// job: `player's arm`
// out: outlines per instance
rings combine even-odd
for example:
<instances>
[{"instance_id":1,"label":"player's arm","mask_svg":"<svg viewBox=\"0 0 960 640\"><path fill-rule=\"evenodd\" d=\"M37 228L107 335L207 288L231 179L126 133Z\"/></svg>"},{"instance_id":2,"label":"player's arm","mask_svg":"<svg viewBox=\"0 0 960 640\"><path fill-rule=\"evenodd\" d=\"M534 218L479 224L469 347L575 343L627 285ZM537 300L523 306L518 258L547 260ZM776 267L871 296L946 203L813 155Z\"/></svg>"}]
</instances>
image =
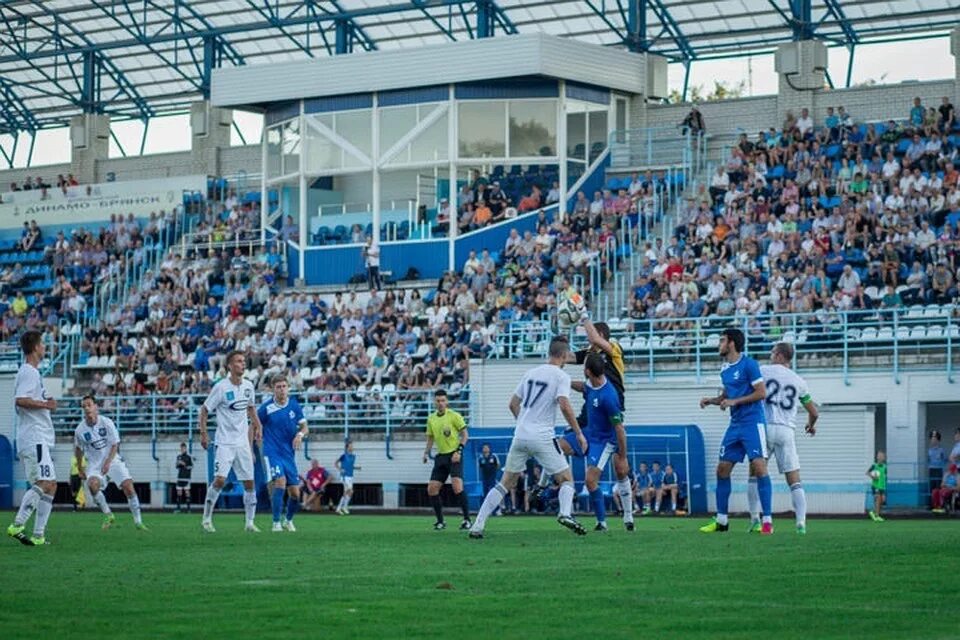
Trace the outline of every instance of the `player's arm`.
<instances>
[{"instance_id":1,"label":"player's arm","mask_svg":"<svg viewBox=\"0 0 960 640\"><path fill-rule=\"evenodd\" d=\"M84 458L82 450L79 446L75 445L74 450L74 455L77 461L77 465L78 475L83 481L86 476L84 466Z\"/></svg>"},{"instance_id":2,"label":"player's arm","mask_svg":"<svg viewBox=\"0 0 960 640\"><path fill-rule=\"evenodd\" d=\"M118 444L114 443L106 455L103 463L101 467L101 473L105 474L108 473L109 469L114 458L118 450Z\"/></svg>"},{"instance_id":3,"label":"player's arm","mask_svg":"<svg viewBox=\"0 0 960 640\"><path fill-rule=\"evenodd\" d=\"M18 397L14 400L17 407L25 409L42 409L55 410L57 406L57 403L55 399L51 398L44 400L38 400L26 396L22 397Z\"/></svg>"},{"instance_id":4,"label":"player's arm","mask_svg":"<svg viewBox=\"0 0 960 640\"><path fill-rule=\"evenodd\" d=\"M593 346L600 349L612 357L614 354L614 346L600 334L588 316L584 316L583 325L589 343Z\"/></svg>"},{"instance_id":5,"label":"player's arm","mask_svg":"<svg viewBox=\"0 0 960 640\"><path fill-rule=\"evenodd\" d=\"M816 424L819 418L819 410L808 393L803 396L801 396L800 401L808 415L805 431L812 436L816 434Z\"/></svg>"},{"instance_id":6,"label":"player's arm","mask_svg":"<svg viewBox=\"0 0 960 640\"><path fill-rule=\"evenodd\" d=\"M434 443L434 439L431 433L427 432L425 449L422 456L422 461L425 465L429 459L429 455L432 449Z\"/></svg>"},{"instance_id":7,"label":"player's arm","mask_svg":"<svg viewBox=\"0 0 960 640\"><path fill-rule=\"evenodd\" d=\"M583 381L571 381L571 389L580 393L584 393L585 386Z\"/></svg>"},{"instance_id":8,"label":"player's arm","mask_svg":"<svg viewBox=\"0 0 960 640\"><path fill-rule=\"evenodd\" d=\"M725 391L721 391L721 393L714 397L705 397L701 398L700 403L700 408L702 409L708 406L719 406L726 397Z\"/></svg>"},{"instance_id":9,"label":"player's arm","mask_svg":"<svg viewBox=\"0 0 960 640\"><path fill-rule=\"evenodd\" d=\"M200 408L198 423L198 428L200 435L200 440L202 448L206 450L209 444L209 440L207 428L208 412L205 402Z\"/></svg>"},{"instance_id":10,"label":"player's arm","mask_svg":"<svg viewBox=\"0 0 960 640\"><path fill-rule=\"evenodd\" d=\"M611 422L614 427L616 435L619 453L620 456L626 457L627 449L627 442L622 413L617 412L617 413L611 416Z\"/></svg>"},{"instance_id":11,"label":"player's arm","mask_svg":"<svg viewBox=\"0 0 960 640\"><path fill-rule=\"evenodd\" d=\"M468 430L461 417L457 424L460 428L458 434L459 444L457 449L451 459L454 463L462 461L462 458L464 449L469 439Z\"/></svg>"},{"instance_id":12,"label":"player's arm","mask_svg":"<svg viewBox=\"0 0 960 640\"><path fill-rule=\"evenodd\" d=\"M764 381L761 378L753 383L753 391L751 394L737 398L724 398L720 403L721 408L725 409L743 404L748 404L763 401L766 397L766 389Z\"/></svg>"},{"instance_id":13,"label":"player's arm","mask_svg":"<svg viewBox=\"0 0 960 640\"><path fill-rule=\"evenodd\" d=\"M302 443L309 435L309 428L306 419L301 419L299 422L299 429L293 440L293 444L294 450L299 450Z\"/></svg>"},{"instance_id":14,"label":"player's arm","mask_svg":"<svg viewBox=\"0 0 960 640\"><path fill-rule=\"evenodd\" d=\"M249 420L251 428L250 432L251 442L262 442L262 425L257 414L257 412L253 405L248 405L247 410Z\"/></svg>"},{"instance_id":15,"label":"player's arm","mask_svg":"<svg viewBox=\"0 0 960 640\"><path fill-rule=\"evenodd\" d=\"M582 451L586 451L588 447L586 439L576 419L576 417L569 399L567 396L557 396L557 402L563 416L576 435L577 439Z\"/></svg>"},{"instance_id":16,"label":"player's arm","mask_svg":"<svg viewBox=\"0 0 960 640\"><path fill-rule=\"evenodd\" d=\"M511 398L509 404L509 409L515 420L519 415L521 404L521 400L520 396L515 393Z\"/></svg>"}]
</instances>

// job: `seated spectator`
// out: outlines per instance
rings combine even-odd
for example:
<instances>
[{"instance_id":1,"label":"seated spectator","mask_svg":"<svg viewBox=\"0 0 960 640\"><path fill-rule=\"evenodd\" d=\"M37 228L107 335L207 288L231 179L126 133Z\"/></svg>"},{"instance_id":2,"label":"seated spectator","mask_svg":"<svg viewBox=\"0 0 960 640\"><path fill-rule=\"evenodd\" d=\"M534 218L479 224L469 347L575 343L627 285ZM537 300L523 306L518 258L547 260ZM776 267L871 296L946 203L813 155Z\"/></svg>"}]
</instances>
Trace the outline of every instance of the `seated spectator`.
<instances>
[{"instance_id":1,"label":"seated spectator","mask_svg":"<svg viewBox=\"0 0 960 640\"><path fill-rule=\"evenodd\" d=\"M960 475L956 464L951 464L947 471L943 476L939 487L931 491L932 512L937 513L945 513L944 506L952 503L953 497L960 489Z\"/></svg>"}]
</instances>

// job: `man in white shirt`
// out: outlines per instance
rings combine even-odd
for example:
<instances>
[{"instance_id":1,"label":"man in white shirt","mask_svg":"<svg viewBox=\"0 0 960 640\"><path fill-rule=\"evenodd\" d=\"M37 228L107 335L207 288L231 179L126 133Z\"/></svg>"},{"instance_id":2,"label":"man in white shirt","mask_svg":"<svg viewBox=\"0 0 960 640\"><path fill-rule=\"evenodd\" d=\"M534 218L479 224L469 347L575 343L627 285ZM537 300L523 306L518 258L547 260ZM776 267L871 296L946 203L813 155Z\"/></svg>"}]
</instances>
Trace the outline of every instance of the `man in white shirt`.
<instances>
[{"instance_id":1,"label":"man in white shirt","mask_svg":"<svg viewBox=\"0 0 960 640\"><path fill-rule=\"evenodd\" d=\"M381 289L380 268L380 249L378 241L372 237L368 239L366 247L364 249L364 258L368 273L368 284L370 289ZM376 229L373 233L377 233Z\"/></svg>"},{"instance_id":2,"label":"man in white shirt","mask_svg":"<svg viewBox=\"0 0 960 640\"><path fill-rule=\"evenodd\" d=\"M209 413L217 413L217 429L215 435L214 481L208 487L202 523L203 530L209 533L215 532L212 522L212 514L231 467L235 472L237 479L242 482L244 489L243 499L246 518L245 531L260 532L254 523L257 501L254 486L254 466L251 442L261 440L262 428L256 413L253 383L243 378L247 360L242 352L234 351L227 356L228 376L216 383L200 409L199 426L201 446L206 450L210 444L207 427Z\"/></svg>"},{"instance_id":3,"label":"man in white shirt","mask_svg":"<svg viewBox=\"0 0 960 640\"><path fill-rule=\"evenodd\" d=\"M802 138L806 138L808 134L812 131L814 124L807 108L803 108L801 111L801 115L798 119L796 125Z\"/></svg>"},{"instance_id":4,"label":"man in white shirt","mask_svg":"<svg viewBox=\"0 0 960 640\"><path fill-rule=\"evenodd\" d=\"M487 493L469 535L471 539L483 538L486 520L500 505L504 497L510 493L525 470L527 458L535 457L546 473L552 475L559 484L559 523L579 535L586 535L586 529L572 517L574 493L573 477L568 462L561 453L556 441L555 432L556 409L559 407L567 423L576 435L582 452L587 450L587 444L570 403L571 379L563 370L570 348L566 338L558 337L550 342L548 363L535 367L525 374L510 400L509 407L517 422L513 439L511 443L500 482Z\"/></svg>"},{"instance_id":5,"label":"man in white shirt","mask_svg":"<svg viewBox=\"0 0 960 640\"><path fill-rule=\"evenodd\" d=\"M853 270L850 264L845 265L842 273L838 280L838 288L843 294L852 298L857 296L858 290L861 284L861 280L859 274Z\"/></svg>"},{"instance_id":6,"label":"man in white shirt","mask_svg":"<svg viewBox=\"0 0 960 640\"><path fill-rule=\"evenodd\" d=\"M51 455L56 440L50 412L58 407L56 400L48 397L38 367L46 352L42 334L37 331L26 331L21 336L20 343L24 359L15 379L15 406L18 419L17 434L18 455L23 462L26 479L32 484L24 495L14 522L7 528L7 534L27 546L40 546L46 544L45 527L51 513L57 484L54 462ZM36 510L33 533L30 538L25 535L26 522Z\"/></svg>"}]
</instances>

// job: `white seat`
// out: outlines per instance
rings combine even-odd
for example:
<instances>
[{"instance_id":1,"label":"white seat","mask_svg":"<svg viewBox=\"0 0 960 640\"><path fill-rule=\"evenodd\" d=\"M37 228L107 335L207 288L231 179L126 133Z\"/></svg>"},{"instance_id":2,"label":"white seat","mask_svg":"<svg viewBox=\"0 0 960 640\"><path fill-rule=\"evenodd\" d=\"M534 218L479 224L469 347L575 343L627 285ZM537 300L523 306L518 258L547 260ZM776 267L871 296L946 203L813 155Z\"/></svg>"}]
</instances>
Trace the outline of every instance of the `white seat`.
<instances>
[{"instance_id":1,"label":"white seat","mask_svg":"<svg viewBox=\"0 0 960 640\"><path fill-rule=\"evenodd\" d=\"M792 331L786 331L782 336L782 342L793 344L797 342L797 335Z\"/></svg>"},{"instance_id":2,"label":"white seat","mask_svg":"<svg viewBox=\"0 0 960 640\"><path fill-rule=\"evenodd\" d=\"M895 292L899 294L903 293L904 292L910 288L909 286L905 285L900 285L895 288Z\"/></svg>"},{"instance_id":3,"label":"white seat","mask_svg":"<svg viewBox=\"0 0 960 640\"><path fill-rule=\"evenodd\" d=\"M881 296L877 287L873 286L865 287L864 293L866 296L874 300L878 299L883 296Z\"/></svg>"},{"instance_id":4,"label":"white seat","mask_svg":"<svg viewBox=\"0 0 960 640\"><path fill-rule=\"evenodd\" d=\"M905 340L910 338L911 331L910 327L901 326L896 329L894 334L897 340Z\"/></svg>"},{"instance_id":5,"label":"white seat","mask_svg":"<svg viewBox=\"0 0 960 640\"><path fill-rule=\"evenodd\" d=\"M882 327L877 330L877 341L892 341L894 336L893 329L890 327Z\"/></svg>"},{"instance_id":6,"label":"white seat","mask_svg":"<svg viewBox=\"0 0 960 640\"><path fill-rule=\"evenodd\" d=\"M383 385L383 394L392 393L396 391L396 385L392 383L388 383Z\"/></svg>"},{"instance_id":7,"label":"white seat","mask_svg":"<svg viewBox=\"0 0 960 640\"><path fill-rule=\"evenodd\" d=\"M921 305L912 305L908 310L905 317L915 319L924 317L925 313L925 308Z\"/></svg>"},{"instance_id":8,"label":"white seat","mask_svg":"<svg viewBox=\"0 0 960 640\"><path fill-rule=\"evenodd\" d=\"M704 343L706 347L715 348L719 347L720 338L720 334L712 334L707 336Z\"/></svg>"},{"instance_id":9,"label":"white seat","mask_svg":"<svg viewBox=\"0 0 960 640\"><path fill-rule=\"evenodd\" d=\"M106 361L104 366L110 367L112 368L116 366L116 361L117 359L115 355L113 356L109 356Z\"/></svg>"},{"instance_id":10,"label":"white seat","mask_svg":"<svg viewBox=\"0 0 960 640\"><path fill-rule=\"evenodd\" d=\"M797 344L803 344L807 342L810 333L806 330L802 330L797 337Z\"/></svg>"},{"instance_id":11,"label":"white seat","mask_svg":"<svg viewBox=\"0 0 960 640\"><path fill-rule=\"evenodd\" d=\"M619 343L623 352L631 352L633 349L633 337L626 335L618 339L618 343Z\"/></svg>"},{"instance_id":12,"label":"white seat","mask_svg":"<svg viewBox=\"0 0 960 640\"><path fill-rule=\"evenodd\" d=\"M314 406L314 418L321 420L325 418L327 413L327 408L324 404L319 404Z\"/></svg>"},{"instance_id":13,"label":"white seat","mask_svg":"<svg viewBox=\"0 0 960 640\"><path fill-rule=\"evenodd\" d=\"M633 351L646 351L648 348L648 341L647 337L643 336L636 336L633 341Z\"/></svg>"},{"instance_id":14,"label":"white seat","mask_svg":"<svg viewBox=\"0 0 960 640\"><path fill-rule=\"evenodd\" d=\"M911 340L924 340L927 336L927 328L923 326L916 326L910 329L909 338Z\"/></svg>"},{"instance_id":15,"label":"white seat","mask_svg":"<svg viewBox=\"0 0 960 640\"><path fill-rule=\"evenodd\" d=\"M863 335L863 331L857 328L850 328L847 333L847 339L850 341L859 341Z\"/></svg>"},{"instance_id":16,"label":"white seat","mask_svg":"<svg viewBox=\"0 0 960 640\"><path fill-rule=\"evenodd\" d=\"M420 359L424 358L429 354L430 349L428 344L424 343L419 345L415 354L414 353L414 358L420 358Z\"/></svg>"},{"instance_id":17,"label":"white seat","mask_svg":"<svg viewBox=\"0 0 960 640\"><path fill-rule=\"evenodd\" d=\"M945 334L951 337L951 338L955 338L960 337L960 326L954 324L950 325Z\"/></svg>"},{"instance_id":18,"label":"white seat","mask_svg":"<svg viewBox=\"0 0 960 640\"><path fill-rule=\"evenodd\" d=\"M135 375L133 372L128 372L123 375L123 381L125 385L129 386L133 383Z\"/></svg>"},{"instance_id":19,"label":"white seat","mask_svg":"<svg viewBox=\"0 0 960 640\"><path fill-rule=\"evenodd\" d=\"M927 328L926 337L928 339L941 339L944 335L944 330L942 326L938 325L932 325Z\"/></svg>"},{"instance_id":20,"label":"white seat","mask_svg":"<svg viewBox=\"0 0 960 640\"><path fill-rule=\"evenodd\" d=\"M938 305L930 305L925 307L923 316L928 319L933 318L939 318L943 317L948 314L944 312L943 308Z\"/></svg>"},{"instance_id":21,"label":"white seat","mask_svg":"<svg viewBox=\"0 0 960 640\"><path fill-rule=\"evenodd\" d=\"M102 376L102 381L106 386L110 387L114 386L116 382L116 376L112 373L107 373Z\"/></svg>"},{"instance_id":22,"label":"white seat","mask_svg":"<svg viewBox=\"0 0 960 640\"><path fill-rule=\"evenodd\" d=\"M867 327L863 329L860 339L864 342L872 342L877 341L878 337L878 333L876 327Z\"/></svg>"},{"instance_id":23,"label":"white seat","mask_svg":"<svg viewBox=\"0 0 960 640\"><path fill-rule=\"evenodd\" d=\"M373 345L371 345L366 349L366 353L368 358L372 359L376 356L377 352L377 346Z\"/></svg>"}]
</instances>

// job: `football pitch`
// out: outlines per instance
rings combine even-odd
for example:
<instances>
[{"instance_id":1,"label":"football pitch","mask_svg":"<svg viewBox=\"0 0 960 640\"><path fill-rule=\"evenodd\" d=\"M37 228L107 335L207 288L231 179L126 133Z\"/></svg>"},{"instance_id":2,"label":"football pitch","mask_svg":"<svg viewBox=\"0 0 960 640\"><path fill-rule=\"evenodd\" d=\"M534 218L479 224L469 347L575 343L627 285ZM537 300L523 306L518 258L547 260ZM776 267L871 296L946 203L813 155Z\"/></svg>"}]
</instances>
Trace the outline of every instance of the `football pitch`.
<instances>
[{"instance_id":1,"label":"football pitch","mask_svg":"<svg viewBox=\"0 0 960 640\"><path fill-rule=\"evenodd\" d=\"M806 537L797 536L790 521L782 517L774 537L746 534L746 520L733 520L729 534L698 534L701 518L642 518L631 535L613 518L610 533L576 537L548 517L492 517L484 541L468 540L451 516L447 531L432 531L432 517L353 515L347 517L299 515L297 533L244 533L240 514L216 515L217 534L201 534L199 514L144 514L150 532L135 531L124 508L117 508L118 526L102 532L98 514L55 512L49 522L47 547L31 549L5 537L0 545L0 637L9 639L48 638L635 638L698 637L735 638L957 638L958 521L812 520ZM258 526L269 529L269 517L259 514Z\"/></svg>"}]
</instances>

